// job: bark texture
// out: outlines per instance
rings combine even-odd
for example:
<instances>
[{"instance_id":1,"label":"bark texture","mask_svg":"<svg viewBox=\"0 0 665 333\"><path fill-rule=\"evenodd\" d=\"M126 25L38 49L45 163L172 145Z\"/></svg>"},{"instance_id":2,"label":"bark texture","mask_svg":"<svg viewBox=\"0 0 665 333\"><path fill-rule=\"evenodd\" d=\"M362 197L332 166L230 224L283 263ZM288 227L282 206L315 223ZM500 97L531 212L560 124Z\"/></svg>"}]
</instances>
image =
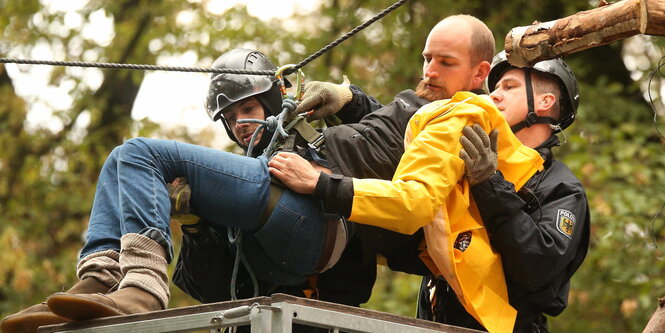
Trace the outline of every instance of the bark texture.
<instances>
[{"instance_id":1,"label":"bark texture","mask_svg":"<svg viewBox=\"0 0 665 333\"><path fill-rule=\"evenodd\" d=\"M505 38L505 48L509 61L515 66L529 66L539 61L560 57L586 49L606 44L639 34L655 35L661 36L665 35L665 0L625 0L606 5L602 2L600 7L590 10L579 12L573 15L552 21L513 28Z\"/></svg>"}]
</instances>

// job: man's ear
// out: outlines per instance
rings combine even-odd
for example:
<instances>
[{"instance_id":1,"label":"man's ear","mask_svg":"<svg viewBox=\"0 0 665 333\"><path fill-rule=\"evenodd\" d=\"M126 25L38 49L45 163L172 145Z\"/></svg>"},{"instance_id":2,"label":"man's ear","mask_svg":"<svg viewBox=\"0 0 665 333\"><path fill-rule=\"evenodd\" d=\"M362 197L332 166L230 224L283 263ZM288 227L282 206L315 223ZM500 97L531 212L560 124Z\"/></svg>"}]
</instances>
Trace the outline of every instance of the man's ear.
<instances>
[{"instance_id":1,"label":"man's ear","mask_svg":"<svg viewBox=\"0 0 665 333\"><path fill-rule=\"evenodd\" d=\"M491 68L490 63L486 61L482 61L477 67L477 68L476 72L473 78L473 82L475 87L482 87L484 82L488 76Z\"/></svg>"},{"instance_id":2,"label":"man's ear","mask_svg":"<svg viewBox=\"0 0 665 333\"><path fill-rule=\"evenodd\" d=\"M551 93L542 93L537 96L535 100L534 110L538 116L551 116L552 108L556 102L556 96Z\"/></svg>"}]
</instances>

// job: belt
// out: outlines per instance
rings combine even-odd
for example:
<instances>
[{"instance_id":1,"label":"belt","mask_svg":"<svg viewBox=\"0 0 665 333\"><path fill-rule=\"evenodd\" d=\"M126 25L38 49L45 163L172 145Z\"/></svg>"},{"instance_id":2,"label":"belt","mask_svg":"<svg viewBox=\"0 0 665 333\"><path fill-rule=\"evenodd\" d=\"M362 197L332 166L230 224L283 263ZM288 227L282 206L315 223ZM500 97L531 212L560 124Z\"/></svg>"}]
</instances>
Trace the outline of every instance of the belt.
<instances>
[{"instance_id":1,"label":"belt","mask_svg":"<svg viewBox=\"0 0 665 333\"><path fill-rule=\"evenodd\" d=\"M280 198L283 191L282 187L271 182L269 189L269 197L268 202L259 220L256 228L257 230L264 226L270 216L275 208Z\"/></svg>"},{"instance_id":2,"label":"belt","mask_svg":"<svg viewBox=\"0 0 665 333\"><path fill-rule=\"evenodd\" d=\"M333 219L327 219L323 222L326 224L326 239L324 240L323 251L321 254L321 257L319 257L319 261L316 265L315 272L322 272L329 262L332 256L335 245L335 240L337 237L337 221Z\"/></svg>"},{"instance_id":3,"label":"belt","mask_svg":"<svg viewBox=\"0 0 665 333\"><path fill-rule=\"evenodd\" d=\"M325 219L324 222L326 225L326 232L323 251L316 266L315 271L320 273L332 267L339 259L346 245L346 228L343 221L340 219Z\"/></svg>"}]
</instances>

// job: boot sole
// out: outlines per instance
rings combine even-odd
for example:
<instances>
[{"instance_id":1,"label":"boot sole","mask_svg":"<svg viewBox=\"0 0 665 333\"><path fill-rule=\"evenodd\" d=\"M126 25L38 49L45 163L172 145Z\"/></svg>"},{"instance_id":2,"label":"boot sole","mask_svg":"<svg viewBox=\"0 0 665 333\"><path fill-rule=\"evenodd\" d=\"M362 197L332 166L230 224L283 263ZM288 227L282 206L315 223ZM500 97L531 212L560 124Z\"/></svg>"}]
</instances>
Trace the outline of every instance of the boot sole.
<instances>
[{"instance_id":1,"label":"boot sole","mask_svg":"<svg viewBox=\"0 0 665 333\"><path fill-rule=\"evenodd\" d=\"M68 323L72 321L49 312L40 312L38 313L31 313L18 316L11 318L5 318L0 325L1 331L5 333L33 333L37 332L39 327L48 325Z\"/></svg>"},{"instance_id":2,"label":"boot sole","mask_svg":"<svg viewBox=\"0 0 665 333\"><path fill-rule=\"evenodd\" d=\"M97 300L86 298L76 294L57 293L48 298L47 303L50 310L57 315L74 321L79 321L112 316L125 315L115 308L101 303Z\"/></svg>"}]
</instances>

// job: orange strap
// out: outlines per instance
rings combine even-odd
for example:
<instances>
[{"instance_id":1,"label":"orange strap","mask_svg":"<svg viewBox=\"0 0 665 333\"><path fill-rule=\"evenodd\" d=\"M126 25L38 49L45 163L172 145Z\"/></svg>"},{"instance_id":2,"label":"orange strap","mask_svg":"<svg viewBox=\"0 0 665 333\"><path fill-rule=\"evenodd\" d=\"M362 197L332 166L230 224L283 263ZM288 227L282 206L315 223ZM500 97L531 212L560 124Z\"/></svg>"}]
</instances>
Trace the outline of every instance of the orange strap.
<instances>
[{"instance_id":1,"label":"orange strap","mask_svg":"<svg viewBox=\"0 0 665 333\"><path fill-rule=\"evenodd\" d=\"M319 299L318 280L318 275L312 275L308 277L308 280L310 288L308 289L303 290L303 293L307 299Z\"/></svg>"}]
</instances>

